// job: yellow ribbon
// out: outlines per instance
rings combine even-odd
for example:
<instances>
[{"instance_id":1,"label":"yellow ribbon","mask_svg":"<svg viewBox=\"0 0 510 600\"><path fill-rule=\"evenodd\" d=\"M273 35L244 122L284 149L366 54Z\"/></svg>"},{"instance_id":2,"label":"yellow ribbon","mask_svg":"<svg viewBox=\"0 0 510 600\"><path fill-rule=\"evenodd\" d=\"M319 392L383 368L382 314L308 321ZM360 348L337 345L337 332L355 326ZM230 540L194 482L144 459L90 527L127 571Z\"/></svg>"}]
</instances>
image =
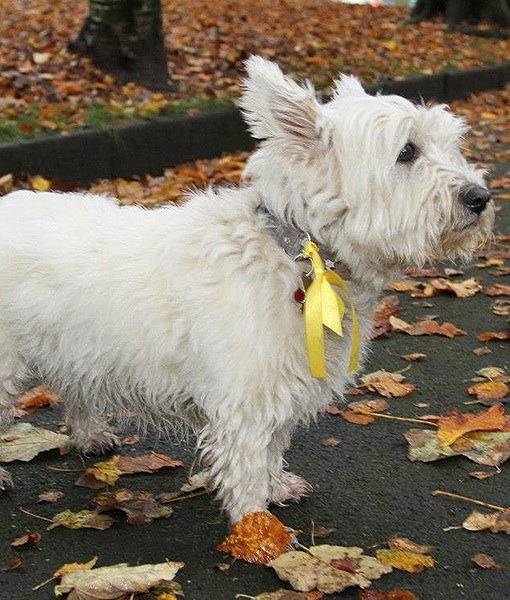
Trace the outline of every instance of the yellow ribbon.
<instances>
[{"instance_id":1,"label":"yellow ribbon","mask_svg":"<svg viewBox=\"0 0 510 600\"><path fill-rule=\"evenodd\" d=\"M327 327L339 336L343 336L342 322L345 312L345 302L332 286L337 285L344 292L350 303L351 309L352 331L352 346L348 370L350 374L357 369L359 361L359 347L360 343L358 318L347 286L343 279L334 271L326 270L317 246L313 241L307 241L303 247L302 257L311 259L313 280L305 293L304 310L306 343L310 370L313 377L319 379L323 379L327 376L325 360L324 332L323 326Z\"/></svg>"}]
</instances>

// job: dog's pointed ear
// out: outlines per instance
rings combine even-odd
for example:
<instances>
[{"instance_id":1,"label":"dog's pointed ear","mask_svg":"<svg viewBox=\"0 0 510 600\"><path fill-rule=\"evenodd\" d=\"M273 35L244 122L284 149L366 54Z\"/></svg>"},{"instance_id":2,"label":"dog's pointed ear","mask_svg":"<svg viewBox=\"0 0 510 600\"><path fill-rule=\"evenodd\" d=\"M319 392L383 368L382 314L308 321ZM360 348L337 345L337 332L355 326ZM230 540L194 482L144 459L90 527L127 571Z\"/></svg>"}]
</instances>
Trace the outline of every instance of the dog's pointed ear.
<instances>
[{"instance_id":1,"label":"dog's pointed ear","mask_svg":"<svg viewBox=\"0 0 510 600\"><path fill-rule=\"evenodd\" d=\"M279 67L274 63L257 56L252 56L246 61L247 77L243 83L244 90L239 103L247 123L253 136L258 139L276 138L309 148L320 140L321 106L317 100L315 90L309 82L303 87L283 74Z\"/></svg>"},{"instance_id":2,"label":"dog's pointed ear","mask_svg":"<svg viewBox=\"0 0 510 600\"><path fill-rule=\"evenodd\" d=\"M335 80L334 98L342 98L356 96L365 96L367 95L359 79L354 76L340 74L340 79Z\"/></svg>"}]
</instances>

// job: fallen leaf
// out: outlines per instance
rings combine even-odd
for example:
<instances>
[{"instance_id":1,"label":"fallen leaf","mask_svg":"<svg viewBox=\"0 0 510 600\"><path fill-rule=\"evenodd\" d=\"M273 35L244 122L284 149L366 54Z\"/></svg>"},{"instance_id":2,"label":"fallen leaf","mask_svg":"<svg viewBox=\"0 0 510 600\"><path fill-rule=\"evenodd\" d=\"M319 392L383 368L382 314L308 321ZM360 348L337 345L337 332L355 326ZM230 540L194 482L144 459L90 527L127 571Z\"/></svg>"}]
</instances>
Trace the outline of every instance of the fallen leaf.
<instances>
[{"instance_id":1,"label":"fallen leaf","mask_svg":"<svg viewBox=\"0 0 510 600\"><path fill-rule=\"evenodd\" d=\"M310 592L306 593L289 590L284 590L282 589L275 592L265 593L260 594L254 597L253 596L253 600L321 600L325 596L320 592Z\"/></svg>"},{"instance_id":2,"label":"fallen leaf","mask_svg":"<svg viewBox=\"0 0 510 600\"><path fill-rule=\"evenodd\" d=\"M427 283L422 293L424 297L431 297L442 293L449 294L453 294L459 298L465 298L473 296L483 288L476 279L472 278L458 282L453 282L447 279L442 278L438 278ZM419 293L411 295L416 297L420 297Z\"/></svg>"},{"instance_id":3,"label":"fallen leaf","mask_svg":"<svg viewBox=\"0 0 510 600\"><path fill-rule=\"evenodd\" d=\"M438 426L437 435L443 446L449 446L459 438L467 433L477 431L500 431L506 429L507 420L508 416L506 415L503 407L499 406L491 406L486 410L479 413L461 413L458 411L452 411L447 417L441 417L438 421Z\"/></svg>"},{"instance_id":4,"label":"fallen leaf","mask_svg":"<svg viewBox=\"0 0 510 600\"><path fill-rule=\"evenodd\" d=\"M14 183L14 179L12 174L7 174L0 177L0 194L6 194L12 191Z\"/></svg>"},{"instance_id":5,"label":"fallen leaf","mask_svg":"<svg viewBox=\"0 0 510 600\"><path fill-rule=\"evenodd\" d=\"M55 595L58 597L73 592L75 600L116 600L127 594L141 593L146 592L163 582L170 581L174 578L178 570L183 567L185 563L168 561L161 564L148 564L131 567L124 563L107 567L87 570L80 570L64 575L60 584L55 587Z\"/></svg>"},{"instance_id":6,"label":"fallen leaf","mask_svg":"<svg viewBox=\"0 0 510 600\"><path fill-rule=\"evenodd\" d=\"M51 182L41 176L35 176L30 179L30 183L33 190L41 192L45 192L50 190L51 186Z\"/></svg>"},{"instance_id":7,"label":"fallen leaf","mask_svg":"<svg viewBox=\"0 0 510 600\"><path fill-rule=\"evenodd\" d=\"M446 336L444 337L453 338L458 335L467 335L467 332L457 327L451 323L446 322L441 325L433 320L422 320L412 324L406 322L400 319L394 317L390 317L390 323L393 331L406 333L412 336L433 335Z\"/></svg>"},{"instance_id":8,"label":"fallen leaf","mask_svg":"<svg viewBox=\"0 0 510 600\"><path fill-rule=\"evenodd\" d=\"M501 381L484 381L486 382L481 382L469 387L467 392L471 395L476 395L477 399L482 400L500 400L506 397L510 393L510 389L508 385Z\"/></svg>"},{"instance_id":9,"label":"fallen leaf","mask_svg":"<svg viewBox=\"0 0 510 600\"><path fill-rule=\"evenodd\" d=\"M41 540L41 534L37 532L30 532L18 538L17 538L10 543L11 547L15 547L15 548L29 545L30 546L34 546L38 544Z\"/></svg>"},{"instance_id":10,"label":"fallen leaf","mask_svg":"<svg viewBox=\"0 0 510 600\"><path fill-rule=\"evenodd\" d=\"M448 277L455 276L459 276L464 275L464 271L451 268L445 268L444 270L444 274Z\"/></svg>"},{"instance_id":11,"label":"fallen leaf","mask_svg":"<svg viewBox=\"0 0 510 600\"><path fill-rule=\"evenodd\" d=\"M402 589L394 589L396 590L382 591L378 591L374 590L364 591L360 592L359 596L359 600L419 600L412 592Z\"/></svg>"},{"instance_id":12,"label":"fallen leaf","mask_svg":"<svg viewBox=\"0 0 510 600\"><path fill-rule=\"evenodd\" d=\"M510 296L510 285L496 284L495 285L484 289L483 293L489 296Z\"/></svg>"},{"instance_id":13,"label":"fallen leaf","mask_svg":"<svg viewBox=\"0 0 510 600\"><path fill-rule=\"evenodd\" d=\"M8 569L10 570L14 570L18 568L23 565L23 560L18 557L14 557L9 559L8 564Z\"/></svg>"},{"instance_id":14,"label":"fallen leaf","mask_svg":"<svg viewBox=\"0 0 510 600\"><path fill-rule=\"evenodd\" d=\"M347 409L340 412L341 416L348 422L352 424L362 425L366 425L374 422L376 418L370 415L371 414L357 412L352 410L347 410Z\"/></svg>"},{"instance_id":15,"label":"fallen leaf","mask_svg":"<svg viewBox=\"0 0 510 600\"><path fill-rule=\"evenodd\" d=\"M510 300L496 300L491 307L491 311L494 315L505 317L510 315Z\"/></svg>"},{"instance_id":16,"label":"fallen leaf","mask_svg":"<svg viewBox=\"0 0 510 600\"><path fill-rule=\"evenodd\" d=\"M478 340L483 341L492 341L494 340L505 341L510 339L510 331L501 331L499 332L485 332L479 335L478 336Z\"/></svg>"},{"instance_id":17,"label":"fallen leaf","mask_svg":"<svg viewBox=\"0 0 510 600\"><path fill-rule=\"evenodd\" d=\"M388 402L382 398L378 398L373 400L364 400L351 402L347 405L349 409L353 411L358 413L377 412L382 412L386 411L389 407Z\"/></svg>"},{"instance_id":18,"label":"fallen leaf","mask_svg":"<svg viewBox=\"0 0 510 600\"><path fill-rule=\"evenodd\" d=\"M422 277L427 278L434 278L441 277L442 273L438 270L434 268L428 268L424 269L416 268L406 269L405 274L406 276L412 278L418 278Z\"/></svg>"},{"instance_id":19,"label":"fallen leaf","mask_svg":"<svg viewBox=\"0 0 510 600\"><path fill-rule=\"evenodd\" d=\"M51 56L50 53L46 52L34 52L32 56L33 61L38 65L46 64L45 63L49 60Z\"/></svg>"},{"instance_id":20,"label":"fallen leaf","mask_svg":"<svg viewBox=\"0 0 510 600\"><path fill-rule=\"evenodd\" d=\"M329 447L333 447L337 446L341 443L339 439L335 437L327 437L329 438L325 438L322 442L323 445Z\"/></svg>"},{"instance_id":21,"label":"fallen leaf","mask_svg":"<svg viewBox=\"0 0 510 600\"><path fill-rule=\"evenodd\" d=\"M375 339L390 332L391 328L389 322L389 317L398 315L399 309L399 300L397 296L391 295L382 298L378 304L375 311L373 321L373 330L371 334L371 339Z\"/></svg>"},{"instance_id":22,"label":"fallen leaf","mask_svg":"<svg viewBox=\"0 0 510 600\"><path fill-rule=\"evenodd\" d=\"M28 423L17 423L4 433L0 435L0 462L25 461L29 461L42 452L58 449L61 455L68 452L70 448L70 440L67 435L59 434L43 428L36 427Z\"/></svg>"},{"instance_id":23,"label":"fallen leaf","mask_svg":"<svg viewBox=\"0 0 510 600\"><path fill-rule=\"evenodd\" d=\"M401 358L407 361L412 362L419 361L427 357L427 355L423 353L416 352L409 354L401 355Z\"/></svg>"},{"instance_id":24,"label":"fallen leaf","mask_svg":"<svg viewBox=\"0 0 510 600\"><path fill-rule=\"evenodd\" d=\"M481 568L486 569L498 569L502 567L496 563L493 557L483 553L479 553L474 555L471 559L475 564Z\"/></svg>"},{"instance_id":25,"label":"fallen leaf","mask_svg":"<svg viewBox=\"0 0 510 600\"><path fill-rule=\"evenodd\" d=\"M218 550L249 562L257 564L266 564L287 550L291 546L292 532L287 528L273 514L266 512L256 512L244 516L242 520L234 525L231 532L223 542L218 546Z\"/></svg>"},{"instance_id":26,"label":"fallen leaf","mask_svg":"<svg viewBox=\"0 0 510 600\"><path fill-rule=\"evenodd\" d=\"M506 510L489 513L481 513L477 511L473 511L464 521L462 525L466 529L472 531L480 531L489 529L493 533L503 532L510 535L510 509L504 509Z\"/></svg>"},{"instance_id":27,"label":"fallen leaf","mask_svg":"<svg viewBox=\"0 0 510 600\"><path fill-rule=\"evenodd\" d=\"M95 497L91 501L96 507L97 511L101 513L113 510L119 510L125 513L127 517L127 523L132 524L138 524L149 523L158 518L166 518L170 517L173 511L170 507L163 506L157 501L151 493L144 491L133 491L125 489L120 489L110 493L105 493Z\"/></svg>"},{"instance_id":28,"label":"fallen leaf","mask_svg":"<svg viewBox=\"0 0 510 600\"><path fill-rule=\"evenodd\" d=\"M69 510L66 510L55 515L52 519L52 523L48 526L48 530L50 530L61 526L70 529L74 529L91 528L101 530L109 529L114 521L111 517L87 510L83 510L75 513Z\"/></svg>"},{"instance_id":29,"label":"fallen leaf","mask_svg":"<svg viewBox=\"0 0 510 600\"><path fill-rule=\"evenodd\" d=\"M505 462L510 456L510 432L472 432L460 438L450 446L443 446L435 431L419 429L410 429L403 434L409 444L408 457L412 461L430 462L450 457L462 455L479 464L496 467Z\"/></svg>"},{"instance_id":30,"label":"fallen leaf","mask_svg":"<svg viewBox=\"0 0 510 600\"><path fill-rule=\"evenodd\" d=\"M128 446L137 444L140 440L139 436L136 434L127 437L121 440L121 445L124 446Z\"/></svg>"},{"instance_id":31,"label":"fallen leaf","mask_svg":"<svg viewBox=\"0 0 510 600\"><path fill-rule=\"evenodd\" d=\"M110 485L114 485L118 480L121 475L137 473L153 473L158 471L163 468L173 468L182 466L184 464L179 460L173 459L163 454L152 452L150 454L136 457L121 455L114 455L111 459L97 463L92 467L87 468L75 484L84 487L96 487L94 480Z\"/></svg>"},{"instance_id":32,"label":"fallen leaf","mask_svg":"<svg viewBox=\"0 0 510 600\"><path fill-rule=\"evenodd\" d=\"M480 347L472 350L472 351L475 355L480 356L491 353L493 351L487 347Z\"/></svg>"},{"instance_id":33,"label":"fallen leaf","mask_svg":"<svg viewBox=\"0 0 510 600\"><path fill-rule=\"evenodd\" d=\"M418 573L422 571L426 568L434 567L435 563L432 557L419 553L406 550L394 549L376 549L376 556L379 561L384 564L389 565L398 569L413 573Z\"/></svg>"},{"instance_id":34,"label":"fallen leaf","mask_svg":"<svg viewBox=\"0 0 510 600\"><path fill-rule=\"evenodd\" d=\"M210 478L210 474L209 470L205 469L193 475L189 478L187 482L182 485L180 489L183 492L188 493L193 492L199 489L204 489L209 490L211 485Z\"/></svg>"},{"instance_id":35,"label":"fallen leaf","mask_svg":"<svg viewBox=\"0 0 510 600\"><path fill-rule=\"evenodd\" d=\"M290 583L293 588L299 591L310 591L316 589L322 592L329 593L339 592L351 586L369 587L373 579L377 579L392 571L391 567L384 565L373 557L364 555L362 548L323 545L309 547L309 552L295 551L287 552L269 563L268 566L272 567L281 579ZM339 569L331 565L332 560L347 560L355 565L355 574Z\"/></svg>"},{"instance_id":36,"label":"fallen leaf","mask_svg":"<svg viewBox=\"0 0 510 600\"><path fill-rule=\"evenodd\" d=\"M71 563L65 564L55 571L52 578L59 579L68 574L78 571L85 570L89 570L93 568L97 562L98 559L97 556L85 563Z\"/></svg>"},{"instance_id":37,"label":"fallen leaf","mask_svg":"<svg viewBox=\"0 0 510 600\"><path fill-rule=\"evenodd\" d=\"M497 474L497 471L473 471L469 473L470 477L472 477L481 480L493 477Z\"/></svg>"},{"instance_id":38,"label":"fallen leaf","mask_svg":"<svg viewBox=\"0 0 510 600\"><path fill-rule=\"evenodd\" d=\"M41 407L47 406L56 407L60 401L57 395L46 385L41 385L34 388L20 397L16 401L16 406L22 410L27 414L30 414Z\"/></svg>"},{"instance_id":39,"label":"fallen leaf","mask_svg":"<svg viewBox=\"0 0 510 600\"><path fill-rule=\"evenodd\" d=\"M413 384L401 382L406 378L399 373L394 373L381 370L363 376L361 379L363 386L370 391L376 392L385 397L401 397L406 396L414 391L417 387Z\"/></svg>"},{"instance_id":40,"label":"fallen leaf","mask_svg":"<svg viewBox=\"0 0 510 600\"><path fill-rule=\"evenodd\" d=\"M395 549L412 552L420 554L429 554L435 547L428 545L421 545L414 542L407 538L401 537L392 537L387 542L390 549Z\"/></svg>"},{"instance_id":41,"label":"fallen leaf","mask_svg":"<svg viewBox=\"0 0 510 600\"><path fill-rule=\"evenodd\" d=\"M329 536L333 533L337 531L337 529L335 528L327 528L317 524L313 524L313 528L312 529L314 538L324 538Z\"/></svg>"},{"instance_id":42,"label":"fallen leaf","mask_svg":"<svg viewBox=\"0 0 510 600\"><path fill-rule=\"evenodd\" d=\"M39 494L38 498L39 502L45 502L52 503L60 501L64 496L64 492L57 490L49 490L40 494Z\"/></svg>"}]
</instances>

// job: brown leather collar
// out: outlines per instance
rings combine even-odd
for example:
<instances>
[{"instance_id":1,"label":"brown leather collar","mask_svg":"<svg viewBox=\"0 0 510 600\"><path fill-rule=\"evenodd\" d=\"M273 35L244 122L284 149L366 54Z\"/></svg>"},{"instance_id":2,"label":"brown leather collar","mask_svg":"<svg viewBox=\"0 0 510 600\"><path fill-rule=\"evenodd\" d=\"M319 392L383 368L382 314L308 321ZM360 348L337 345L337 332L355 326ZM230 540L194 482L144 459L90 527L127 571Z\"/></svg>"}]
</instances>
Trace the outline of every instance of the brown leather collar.
<instances>
[{"instance_id":1,"label":"brown leather collar","mask_svg":"<svg viewBox=\"0 0 510 600\"><path fill-rule=\"evenodd\" d=\"M300 257L304 242L311 239L310 235L299 228L295 225L283 222L274 215L263 205L257 206L257 212L265 216L268 223L268 229L278 244L291 259L303 263L303 273L309 272L309 261ZM351 276L350 269L346 266L334 260L334 253L322 245L317 244L320 248L320 252L326 266L330 269L335 271L345 279L348 280Z\"/></svg>"}]
</instances>

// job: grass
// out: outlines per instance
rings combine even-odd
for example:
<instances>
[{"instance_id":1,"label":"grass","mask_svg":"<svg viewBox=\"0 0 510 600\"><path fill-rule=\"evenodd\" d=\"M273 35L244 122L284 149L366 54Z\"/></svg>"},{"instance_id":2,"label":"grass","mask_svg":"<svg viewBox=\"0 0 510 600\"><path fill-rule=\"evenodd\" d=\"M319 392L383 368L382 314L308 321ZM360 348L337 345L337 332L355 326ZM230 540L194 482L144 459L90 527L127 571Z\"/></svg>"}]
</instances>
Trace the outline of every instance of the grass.
<instances>
[{"instance_id":1,"label":"grass","mask_svg":"<svg viewBox=\"0 0 510 600\"><path fill-rule=\"evenodd\" d=\"M51 119L40 118L45 109L39 104L31 105L25 112L14 117L0 117L0 143L8 143L48 136L93 129L105 129L126 124L135 120L145 119L146 120L178 114L194 114L205 111L230 107L233 102L231 98L225 97L217 99L211 99L196 97L170 102L163 98L149 101L141 104L135 108L131 107L126 108L113 104L98 102L92 104L81 114L80 123L76 126L75 116L71 110L62 109L54 113Z\"/></svg>"}]
</instances>

